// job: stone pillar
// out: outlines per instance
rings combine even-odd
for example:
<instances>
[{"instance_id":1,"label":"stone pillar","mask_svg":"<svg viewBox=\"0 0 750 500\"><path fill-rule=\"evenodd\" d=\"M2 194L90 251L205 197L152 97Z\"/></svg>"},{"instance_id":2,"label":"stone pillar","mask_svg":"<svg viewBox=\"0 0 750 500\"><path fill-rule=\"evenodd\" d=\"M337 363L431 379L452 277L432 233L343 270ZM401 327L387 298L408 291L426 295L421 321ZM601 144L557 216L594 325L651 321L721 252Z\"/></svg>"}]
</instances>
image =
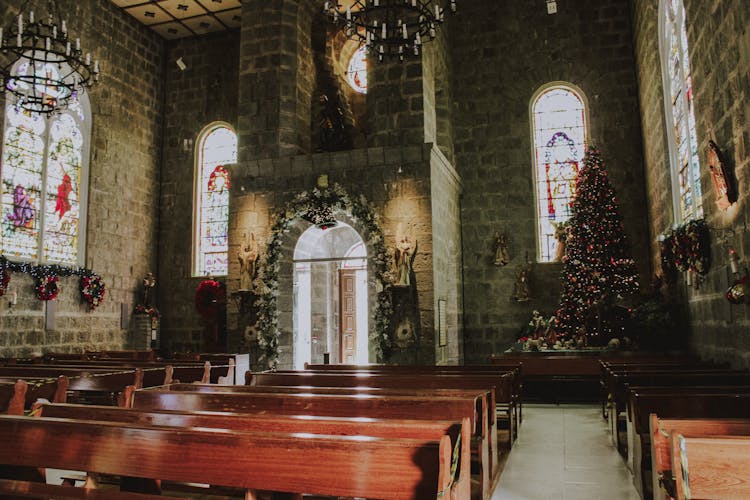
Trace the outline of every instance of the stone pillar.
<instances>
[{"instance_id":1,"label":"stone pillar","mask_svg":"<svg viewBox=\"0 0 750 500\"><path fill-rule=\"evenodd\" d=\"M311 94L314 80L311 47L312 4L308 1L280 0L272 2L257 0L246 0L243 5L240 51L238 121L239 143L239 162L263 158L271 158L310 152L310 132Z\"/></svg>"}]
</instances>

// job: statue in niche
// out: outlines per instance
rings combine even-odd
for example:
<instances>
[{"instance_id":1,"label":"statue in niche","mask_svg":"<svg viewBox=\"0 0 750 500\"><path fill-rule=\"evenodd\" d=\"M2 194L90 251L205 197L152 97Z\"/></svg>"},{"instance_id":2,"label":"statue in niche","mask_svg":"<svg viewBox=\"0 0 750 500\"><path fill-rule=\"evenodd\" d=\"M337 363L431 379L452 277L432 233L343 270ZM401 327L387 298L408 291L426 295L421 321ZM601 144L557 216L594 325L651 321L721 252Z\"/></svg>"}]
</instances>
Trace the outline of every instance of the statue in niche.
<instances>
[{"instance_id":1,"label":"statue in niche","mask_svg":"<svg viewBox=\"0 0 750 500\"><path fill-rule=\"evenodd\" d=\"M320 109L319 114L319 150L324 151L339 151L351 148L351 140L347 130L344 111L340 104L340 100L337 96L331 99L324 93L319 96Z\"/></svg>"},{"instance_id":2,"label":"statue in niche","mask_svg":"<svg viewBox=\"0 0 750 500\"><path fill-rule=\"evenodd\" d=\"M143 287L143 306L150 306L153 293L153 289L155 288L156 284L156 280L152 272L148 272L144 277L142 281Z\"/></svg>"},{"instance_id":3,"label":"statue in niche","mask_svg":"<svg viewBox=\"0 0 750 500\"><path fill-rule=\"evenodd\" d=\"M499 266L503 266L507 265L510 261L509 253L508 250L507 237L505 234L501 234L497 233L495 241L495 250L494 265Z\"/></svg>"},{"instance_id":4,"label":"statue in niche","mask_svg":"<svg viewBox=\"0 0 750 500\"><path fill-rule=\"evenodd\" d=\"M250 233L250 239L247 238L247 234L243 234L242 242L238 254L238 258L240 265L240 291L249 291L253 289L253 283L256 273L256 266L259 255L259 247L254 235L254 233Z\"/></svg>"},{"instance_id":5,"label":"statue in niche","mask_svg":"<svg viewBox=\"0 0 750 500\"><path fill-rule=\"evenodd\" d=\"M394 263L397 286L412 286L412 281L411 276L413 269L413 264L417 249L418 243L415 241L413 246L408 236L403 236L396 246L394 254Z\"/></svg>"},{"instance_id":6,"label":"statue in niche","mask_svg":"<svg viewBox=\"0 0 750 500\"><path fill-rule=\"evenodd\" d=\"M515 292L514 299L519 302L525 302L530 300L529 278L530 270L528 266L524 267L520 270L516 280L515 287Z\"/></svg>"}]
</instances>

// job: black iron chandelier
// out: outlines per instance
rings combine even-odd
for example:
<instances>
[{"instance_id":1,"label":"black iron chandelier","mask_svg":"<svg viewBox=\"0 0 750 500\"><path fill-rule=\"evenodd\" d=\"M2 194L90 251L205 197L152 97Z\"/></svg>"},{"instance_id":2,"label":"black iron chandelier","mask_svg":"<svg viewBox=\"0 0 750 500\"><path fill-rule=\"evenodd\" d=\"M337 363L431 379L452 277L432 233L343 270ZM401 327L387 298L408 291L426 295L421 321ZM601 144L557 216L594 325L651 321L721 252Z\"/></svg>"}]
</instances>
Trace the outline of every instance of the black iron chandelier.
<instances>
[{"instance_id":1,"label":"black iron chandelier","mask_svg":"<svg viewBox=\"0 0 750 500\"><path fill-rule=\"evenodd\" d=\"M66 21L53 18L53 13L58 13L55 2L50 2L50 14L46 20L35 18L32 10L25 17L23 8L13 24L7 29L0 28L0 47L5 65L0 69L4 90L14 96L16 106L35 113L49 114L59 109L64 109L71 99L76 99L78 95L94 85L99 80L99 65L97 60L92 63L90 53L84 54L81 48L80 39L69 36Z\"/></svg>"},{"instance_id":2,"label":"black iron chandelier","mask_svg":"<svg viewBox=\"0 0 750 500\"><path fill-rule=\"evenodd\" d=\"M389 58L398 58L402 61L407 57L420 55L423 43L435 38L438 26L443 23L446 10L456 12L456 0L342 0L348 6L344 7L338 0L324 2L324 12L330 16L336 24L342 25L347 37L354 40L367 47L368 53L377 55L379 61Z\"/></svg>"}]
</instances>

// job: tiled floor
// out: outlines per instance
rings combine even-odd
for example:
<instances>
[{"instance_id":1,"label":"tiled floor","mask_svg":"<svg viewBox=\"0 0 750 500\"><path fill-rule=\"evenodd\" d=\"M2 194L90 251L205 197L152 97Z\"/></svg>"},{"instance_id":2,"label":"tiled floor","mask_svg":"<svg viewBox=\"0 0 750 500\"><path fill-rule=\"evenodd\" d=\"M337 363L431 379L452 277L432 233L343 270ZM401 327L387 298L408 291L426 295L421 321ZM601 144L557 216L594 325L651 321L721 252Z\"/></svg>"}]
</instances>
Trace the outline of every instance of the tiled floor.
<instances>
[{"instance_id":1,"label":"tiled floor","mask_svg":"<svg viewBox=\"0 0 750 500\"><path fill-rule=\"evenodd\" d=\"M518 439L511 452L492 499L500 500L640 500L623 460L610 442L605 421L601 417L599 406L593 405L524 405L523 414L524 419Z\"/></svg>"}]
</instances>

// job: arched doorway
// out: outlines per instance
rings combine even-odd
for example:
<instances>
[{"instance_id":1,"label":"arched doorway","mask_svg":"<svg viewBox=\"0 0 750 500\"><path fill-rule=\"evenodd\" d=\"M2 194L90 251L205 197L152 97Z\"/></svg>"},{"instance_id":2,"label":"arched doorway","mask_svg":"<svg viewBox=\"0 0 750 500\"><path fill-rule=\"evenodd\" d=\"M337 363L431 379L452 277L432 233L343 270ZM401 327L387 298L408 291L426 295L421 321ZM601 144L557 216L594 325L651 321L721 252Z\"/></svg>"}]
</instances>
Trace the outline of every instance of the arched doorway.
<instances>
[{"instance_id":1,"label":"arched doorway","mask_svg":"<svg viewBox=\"0 0 750 500\"><path fill-rule=\"evenodd\" d=\"M365 243L357 231L340 220L335 227L323 230L316 226L309 227L298 239L294 251L294 299L293 344L294 369L303 369L306 362L323 363L327 353L331 363L364 364L368 362L368 326L367 251Z\"/></svg>"}]
</instances>

